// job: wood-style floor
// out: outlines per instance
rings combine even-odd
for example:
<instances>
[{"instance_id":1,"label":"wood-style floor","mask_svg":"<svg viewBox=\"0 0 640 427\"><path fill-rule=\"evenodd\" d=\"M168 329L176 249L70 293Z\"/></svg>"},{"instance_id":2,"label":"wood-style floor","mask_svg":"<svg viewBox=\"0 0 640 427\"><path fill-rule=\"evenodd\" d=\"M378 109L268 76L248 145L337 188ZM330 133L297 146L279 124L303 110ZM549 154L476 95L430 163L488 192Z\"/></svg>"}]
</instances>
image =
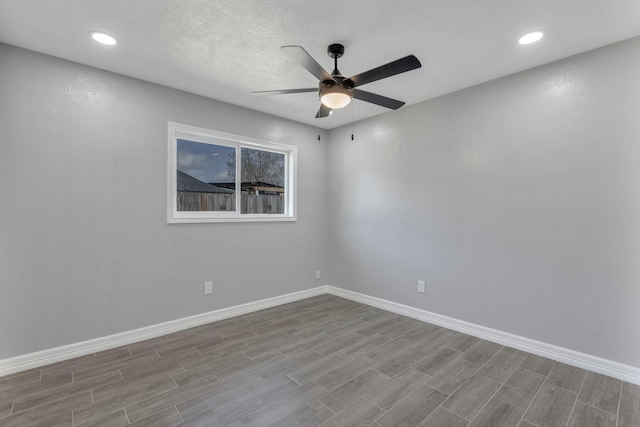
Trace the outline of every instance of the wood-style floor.
<instances>
[{"instance_id":1,"label":"wood-style floor","mask_svg":"<svg viewBox=\"0 0 640 427\"><path fill-rule=\"evenodd\" d=\"M500 345L333 296L325 295L194 328L170 335L0 378L0 426L240 426L431 426L435 427L492 426L520 427L567 426L640 427L640 387Z\"/></svg>"}]
</instances>

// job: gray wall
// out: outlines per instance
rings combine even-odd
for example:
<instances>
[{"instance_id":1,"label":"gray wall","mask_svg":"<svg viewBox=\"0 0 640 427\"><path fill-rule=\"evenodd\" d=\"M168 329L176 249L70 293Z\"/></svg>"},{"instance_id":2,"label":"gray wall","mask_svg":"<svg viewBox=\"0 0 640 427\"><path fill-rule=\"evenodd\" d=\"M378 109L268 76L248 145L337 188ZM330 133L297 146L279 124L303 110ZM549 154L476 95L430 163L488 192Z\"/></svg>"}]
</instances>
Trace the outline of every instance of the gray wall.
<instances>
[{"instance_id":1,"label":"gray wall","mask_svg":"<svg viewBox=\"0 0 640 427\"><path fill-rule=\"evenodd\" d=\"M0 359L99 337L222 308L315 287L325 282L315 280L315 270L327 271L326 166L326 137L319 143L316 136L325 131L163 87L5 45L0 45L0 342ZM294 223L210 224L166 225L166 176L168 120L298 146L298 221ZM214 296L203 296L203 281L215 280Z\"/></svg>"},{"instance_id":2,"label":"gray wall","mask_svg":"<svg viewBox=\"0 0 640 427\"><path fill-rule=\"evenodd\" d=\"M330 256L330 283L337 286L630 365L640 368L640 141L640 39L636 38L468 89L355 124L355 141L350 141L351 126L331 130L329 154ZM427 294L416 293L418 279L427 280Z\"/></svg>"}]
</instances>

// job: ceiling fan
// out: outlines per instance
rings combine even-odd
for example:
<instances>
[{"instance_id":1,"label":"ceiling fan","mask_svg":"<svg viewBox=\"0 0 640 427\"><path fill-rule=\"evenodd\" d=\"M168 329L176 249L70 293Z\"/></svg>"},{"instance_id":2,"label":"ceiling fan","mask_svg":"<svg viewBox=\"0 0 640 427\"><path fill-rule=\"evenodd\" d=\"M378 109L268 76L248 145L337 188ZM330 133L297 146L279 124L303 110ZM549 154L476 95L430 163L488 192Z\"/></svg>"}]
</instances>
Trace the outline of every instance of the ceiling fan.
<instances>
[{"instance_id":1,"label":"ceiling fan","mask_svg":"<svg viewBox=\"0 0 640 427\"><path fill-rule=\"evenodd\" d=\"M353 98L396 110L406 103L404 102L358 89L356 87L422 67L420 62L413 54L348 78L343 77L338 69L338 59L344 55L344 46L340 44L330 44L327 50L328 55L334 59L334 71L330 74L324 70L309 54L303 47L295 45L283 46L282 49L319 80L318 88L287 89L281 90L257 91L251 93L257 96L274 95L313 92L318 92L321 103L316 118L328 117L334 109L344 108Z\"/></svg>"}]
</instances>

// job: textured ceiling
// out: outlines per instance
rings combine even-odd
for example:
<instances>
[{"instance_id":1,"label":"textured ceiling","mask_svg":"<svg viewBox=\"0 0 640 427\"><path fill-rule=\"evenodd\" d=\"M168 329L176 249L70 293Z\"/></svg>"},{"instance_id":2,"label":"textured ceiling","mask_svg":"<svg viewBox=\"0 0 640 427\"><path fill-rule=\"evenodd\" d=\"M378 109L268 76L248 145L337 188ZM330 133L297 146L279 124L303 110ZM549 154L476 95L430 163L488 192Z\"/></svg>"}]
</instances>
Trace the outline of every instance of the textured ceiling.
<instances>
[{"instance_id":1,"label":"textured ceiling","mask_svg":"<svg viewBox=\"0 0 640 427\"><path fill-rule=\"evenodd\" d=\"M412 104L509 74L629 38L640 35L640 0L397 0L307 1L277 0L0 0L0 41L25 48L149 81L327 129L390 111L358 100L327 118L314 119L319 103L314 93L260 97L249 95L252 91L316 86L317 80L279 49L283 45L300 44L328 71L332 71L332 61L326 54L327 44L343 43L347 49L338 66L343 75L350 76L410 54L417 55L423 68L366 85L362 89ZM115 48L98 45L88 37L92 30L102 30L115 36L120 42ZM518 36L533 30L543 30L546 36L537 45L518 46Z\"/></svg>"}]
</instances>

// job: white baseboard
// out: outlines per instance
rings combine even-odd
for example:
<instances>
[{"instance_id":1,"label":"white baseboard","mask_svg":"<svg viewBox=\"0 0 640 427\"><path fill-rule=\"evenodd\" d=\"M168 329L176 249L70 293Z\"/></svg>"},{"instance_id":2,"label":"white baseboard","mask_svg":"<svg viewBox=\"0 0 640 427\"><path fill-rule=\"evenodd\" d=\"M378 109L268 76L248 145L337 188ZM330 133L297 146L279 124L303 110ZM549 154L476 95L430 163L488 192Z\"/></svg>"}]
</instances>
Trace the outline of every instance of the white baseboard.
<instances>
[{"instance_id":1,"label":"white baseboard","mask_svg":"<svg viewBox=\"0 0 640 427\"><path fill-rule=\"evenodd\" d=\"M315 288L230 307L158 324L112 335L23 355L7 359L0 360L0 377L14 373L89 354L145 340L213 322L308 298L328 293L326 285Z\"/></svg>"},{"instance_id":2,"label":"white baseboard","mask_svg":"<svg viewBox=\"0 0 640 427\"><path fill-rule=\"evenodd\" d=\"M627 365L511 334L401 304L332 286L321 286L315 288L217 310L117 334L6 359L0 361L0 377L14 373L81 356L141 341L213 322L328 293L340 297L461 332L483 339L518 349L547 358L640 385L640 369Z\"/></svg>"},{"instance_id":3,"label":"white baseboard","mask_svg":"<svg viewBox=\"0 0 640 427\"><path fill-rule=\"evenodd\" d=\"M640 385L640 368L634 367L572 350L500 331L408 306L328 285L327 292L333 295L433 324L464 333L483 339L574 366L595 372L635 384Z\"/></svg>"}]
</instances>

